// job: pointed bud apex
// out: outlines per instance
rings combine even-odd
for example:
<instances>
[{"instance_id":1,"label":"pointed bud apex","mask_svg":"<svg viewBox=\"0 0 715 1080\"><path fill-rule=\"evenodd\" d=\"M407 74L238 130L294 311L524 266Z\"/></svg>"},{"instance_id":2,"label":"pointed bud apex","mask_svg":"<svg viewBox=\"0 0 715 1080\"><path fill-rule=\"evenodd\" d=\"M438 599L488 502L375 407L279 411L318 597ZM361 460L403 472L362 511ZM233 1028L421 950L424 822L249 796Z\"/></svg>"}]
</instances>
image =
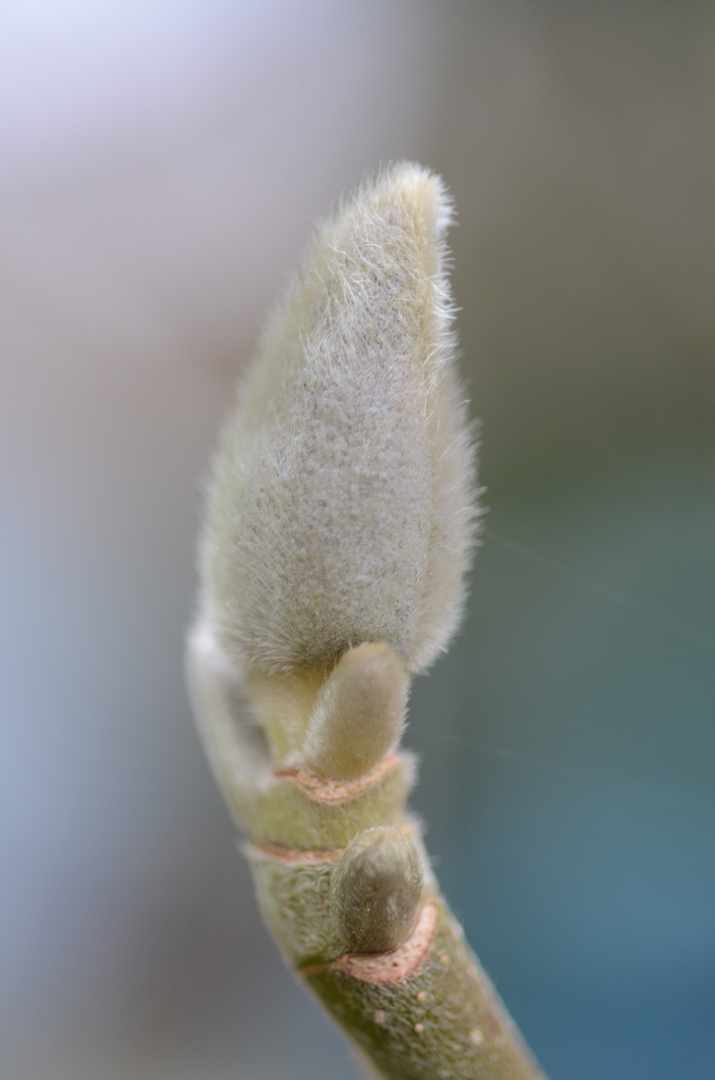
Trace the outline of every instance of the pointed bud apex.
<instances>
[{"instance_id":1,"label":"pointed bud apex","mask_svg":"<svg viewBox=\"0 0 715 1080\"><path fill-rule=\"evenodd\" d=\"M408 687L408 677L404 664L386 643L365 643L344 655L324 683L308 727L303 759L308 768L322 776L350 780L367 774L397 745L404 725Z\"/></svg>"},{"instance_id":2,"label":"pointed bud apex","mask_svg":"<svg viewBox=\"0 0 715 1080\"><path fill-rule=\"evenodd\" d=\"M202 610L227 653L241 666L285 673L303 668L328 668L355 643L386 640L412 672L427 666L446 645L461 614L473 529L472 453L462 393L455 372L451 298L447 282L445 236L453 211L441 179L415 164L399 164L365 183L317 235L300 278L269 326L256 362L242 388L237 412L228 426L212 472L201 557L203 581Z\"/></svg>"},{"instance_id":3,"label":"pointed bud apex","mask_svg":"<svg viewBox=\"0 0 715 1080\"><path fill-rule=\"evenodd\" d=\"M348 952L370 953L387 952L397 947L409 936L416 918L422 891L423 878L420 858L416 845L408 834L394 827L378 827L359 834L347 847L333 873L331 892L331 909Z\"/></svg>"}]
</instances>

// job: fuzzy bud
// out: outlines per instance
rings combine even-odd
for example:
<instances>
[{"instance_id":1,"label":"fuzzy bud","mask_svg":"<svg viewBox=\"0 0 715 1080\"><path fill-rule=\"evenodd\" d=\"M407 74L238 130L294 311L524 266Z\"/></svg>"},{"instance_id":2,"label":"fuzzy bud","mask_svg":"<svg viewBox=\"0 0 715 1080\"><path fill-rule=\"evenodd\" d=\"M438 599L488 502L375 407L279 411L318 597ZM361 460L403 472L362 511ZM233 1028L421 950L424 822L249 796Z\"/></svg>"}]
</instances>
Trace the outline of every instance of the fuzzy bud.
<instances>
[{"instance_id":1,"label":"fuzzy bud","mask_svg":"<svg viewBox=\"0 0 715 1080\"><path fill-rule=\"evenodd\" d=\"M423 878L420 856L415 843L407 833L394 827L377 827L363 832L350 842L333 872L331 891L331 910L346 948L351 952L379 953L393 950L407 938L414 924L422 892Z\"/></svg>"},{"instance_id":2,"label":"fuzzy bud","mask_svg":"<svg viewBox=\"0 0 715 1080\"><path fill-rule=\"evenodd\" d=\"M400 164L367 181L318 232L300 276L268 326L255 364L242 386L237 410L227 427L212 471L201 550L202 610L221 647L238 667L284 674L304 668L330 668L343 653L362 642L386 641L412 672L425 667L444 649L460 617L473 534L473 458L462 395L455 372L451 301L445 269L445 236L453 211L441 179L415 164Z\"/></svg>"},{"instance_id":3,"label":"fuzzy bud","mask_svg":"<svg viewBox=\"0 0 715 1080\"><path fill-rule=\"evenodd\" d=\"M367 774L397 745L404 725L408 687L408 675L400 659L386 643L365 643L344 655L324 683L309 722L303 758L307 767L322 776L350 780Z\"/></svg>"}]
</instances>

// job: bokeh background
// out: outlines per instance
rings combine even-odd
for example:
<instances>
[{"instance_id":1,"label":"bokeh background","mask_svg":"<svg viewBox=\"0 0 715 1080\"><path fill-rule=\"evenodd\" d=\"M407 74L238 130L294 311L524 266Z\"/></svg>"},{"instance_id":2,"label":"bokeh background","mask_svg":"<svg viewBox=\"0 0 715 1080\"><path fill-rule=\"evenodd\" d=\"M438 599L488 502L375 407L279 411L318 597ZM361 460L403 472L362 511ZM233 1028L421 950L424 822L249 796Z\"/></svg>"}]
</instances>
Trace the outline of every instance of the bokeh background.
<instances>
[{"instance_id":1,"label":"bokeh background","mask_svg":"<svg viewBox=\"0 0 715 1080\"><path fill-rule=\"evenodd\" d=\"M182 635L191 610L200 484L217 430L268 307L298 263L312 223L380 160L415 158L443 173L458 202L460 226L452 235L464 370L483 433L482 470L490 510L474 573L468 622L450 654L415 688L408 742L423 758L415 799L446 894L552 1080L715 1078L715 9L696 0L620 4L579 0L261 0L5 1L0 8L0 427L2 506L0 802L0 1073L8 1080L326 1080L356 1075L342 1041L286 973L258 919L245 867L191 725L181 674Z\"/></svg>"}]
</instances>

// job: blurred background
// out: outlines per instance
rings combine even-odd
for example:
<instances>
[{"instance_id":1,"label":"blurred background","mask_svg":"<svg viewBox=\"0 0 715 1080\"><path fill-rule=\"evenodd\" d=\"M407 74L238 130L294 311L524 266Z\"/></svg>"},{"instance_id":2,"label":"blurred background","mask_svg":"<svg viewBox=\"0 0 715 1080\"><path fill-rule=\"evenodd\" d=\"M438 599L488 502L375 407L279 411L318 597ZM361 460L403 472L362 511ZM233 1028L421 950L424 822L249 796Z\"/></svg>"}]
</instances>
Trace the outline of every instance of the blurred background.
<instances>
[{"instance_id":1,"label":"blurred background","mask_svg":"<svg viewBox=\"0 0 715 1080\"><path fill-rule=\"evenodd\" d=\"M469 617L453 649L415 689L407 741L423 759L414 805L429 824L427 840L448 898L551 1080L715 1078L715 9L697 0L643 2L388 0L5 1L0 8L0 465L2 507L0 806L0 1073L9 1080L326 1080L357 1075L341 1040L288 975L258 920L248 876L192 727L181 678L182 633L192 611L200 482L238 372L249 358L265 312L299 262L313 222L382 160L414 158L442 173L457 199L460 226L452 234L464 371L482 428L482 473L490 509L473 576Z\"/></svg>"}]
</instances>

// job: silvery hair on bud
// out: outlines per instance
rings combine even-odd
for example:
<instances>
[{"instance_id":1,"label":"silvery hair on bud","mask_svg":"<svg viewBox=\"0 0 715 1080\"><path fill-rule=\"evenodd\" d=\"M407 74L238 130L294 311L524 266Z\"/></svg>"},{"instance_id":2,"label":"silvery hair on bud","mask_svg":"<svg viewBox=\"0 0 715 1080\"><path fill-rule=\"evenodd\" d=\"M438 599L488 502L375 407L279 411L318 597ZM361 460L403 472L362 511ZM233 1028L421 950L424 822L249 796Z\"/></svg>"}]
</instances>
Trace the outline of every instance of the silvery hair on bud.
<instances>
[{"instance_id":1,"label":"silvery hair on bud","mask_svg":"<svg viewBox=\"0 0 715 1080\"><path fill-rule=\"evenodd\" d=\"M267 327L255 362L240 387L238 405L223 434L211 476L201 550L202 612L226 652L239 666L286 673L302 668L329 666L350 647L366 641L387 641L412 672L426 667L446 646L461 616L474 533L475 509L473 450L461 388L454 367L453 307L446 271L446 232L452 220L452 204L440 177L417 165L401 162L368 179L317 232L302 271Z\"/></svg>"}]
</instances>

